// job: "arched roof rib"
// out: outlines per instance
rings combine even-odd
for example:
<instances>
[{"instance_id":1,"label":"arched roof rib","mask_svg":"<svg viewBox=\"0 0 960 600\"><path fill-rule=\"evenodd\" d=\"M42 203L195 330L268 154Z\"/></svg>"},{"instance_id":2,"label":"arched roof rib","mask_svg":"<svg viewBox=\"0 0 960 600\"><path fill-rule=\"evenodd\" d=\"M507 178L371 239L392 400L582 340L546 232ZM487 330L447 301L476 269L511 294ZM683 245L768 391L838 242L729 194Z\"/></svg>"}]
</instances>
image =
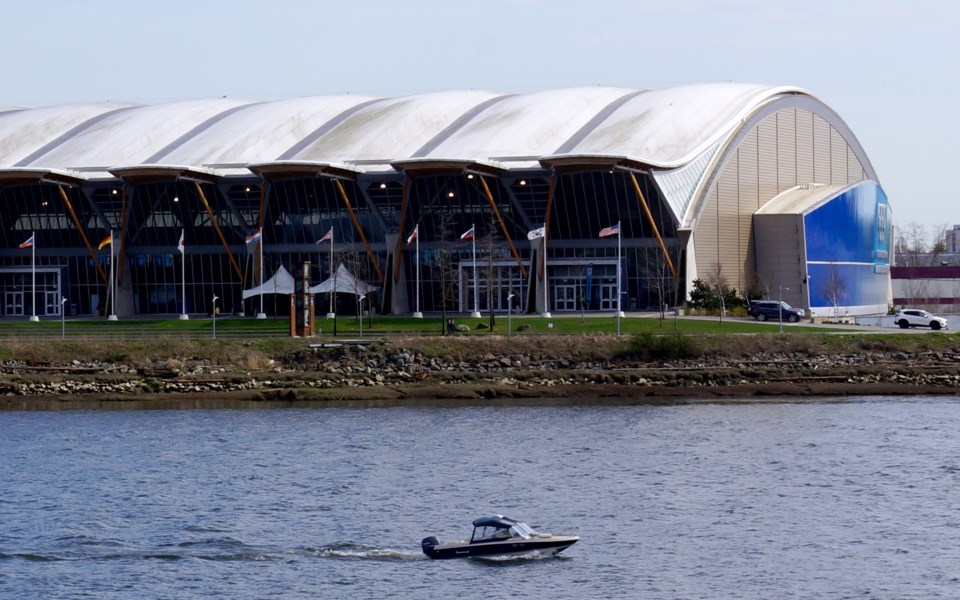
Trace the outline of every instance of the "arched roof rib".
<instances>
[{"instance_id":1,"label":"arched roof rib","mask_svg":"<svg viewBox=\"0 0 960 600\"><path fill-rule=\"evenodd\" d=\"M128 109L136 105L116 103L83 103L11 111L0 113L0 167L28 166L31 157L43 149L52 147L95 123L104 116L119 110ZM56 165L61 169L65 165Z\"/></svg>"},{"instance_id":2,"label":"arched roof rib","mask_svg":"<svg viewBox=\"0 0 960 600\"><path fill-rule=\"evenodd\" d=\"M772 97L787 93L804 93L799 88L746 84L701 84L656 90L632 97L574 146L566 149L565 155L624 156L636 162L666 169L676 168L691 162L732 131L740 120Z\"/></svg>"},{"instance_id":3,"label":"arched roof rib","mask_svg":"<svg viewBox=\"0 0 960 600\"><path fill-rule=\"evenodd\" d=\"M484 160L511 163L515 166L536 166L538 157L554 152L609 105L636 90L597 87L556 90L511 96L490 106L433 149L426 158L446 158Z\"/></svg>"},{"instance_id":4,"label":"arched roof rib","mask_svg":"<svg viewBox=\"0 0 960 600\"><path fill-rule=\"evenodd\" d=\"M370 102L289 159L303 161L352 163L382 165L384 170L389 170L391 161L410 157L462 115L480 104L498 95L491 92L470 91L466 92L443 92Z\"/></svg>"},{"instance_id":5,"label":"arched roof rib","mask_svg":"<svg viewBox=\"0 0 960 600\"><path fill-rule=\"evenodd\" d=\"M143 107L115 113L64 141L48 152L23 166L83 170L97 170L117 166L139 165L204 122L234 108L251 103L247 101L227 99L175 102Z\"/></svg>"},{"instance_id":6,"label":"arched roof rib","mask_svg":"<svg viewBox=\"0 0 960 600\"><path fill-rule=\"evenodd\" d=\"M338 96L311 97L241 106L223 118L152 157L145 162L160 164L205 165L220 169L247 165L261 161L279 159L286 151L347 110L374 99L366 96L342 95Z\"/></svg>"}]
</instances>

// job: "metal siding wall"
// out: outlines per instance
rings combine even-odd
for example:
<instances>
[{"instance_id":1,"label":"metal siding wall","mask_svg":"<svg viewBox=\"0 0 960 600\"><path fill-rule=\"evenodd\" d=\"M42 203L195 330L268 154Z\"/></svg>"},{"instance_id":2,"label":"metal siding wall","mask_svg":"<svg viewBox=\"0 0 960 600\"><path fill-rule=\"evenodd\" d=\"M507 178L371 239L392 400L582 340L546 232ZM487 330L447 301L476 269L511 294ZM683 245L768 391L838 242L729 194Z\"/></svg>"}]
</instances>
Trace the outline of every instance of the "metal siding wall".
<instances>
[{"instance_id":1,"label":"metal siding wall","mask_svg":"<svg viewBox=\"0 0 960 600\"><path fill-rule=\"evenodd\" d=\"M742 233L740 241L741 249L741 259L739 270L742 280L738 288L742 293L756 284L755 264L756 256L753 240L753 214L761 207L761 199L759 195L758 162L758 137L755 129L743 139L738 150L738 172L740 195L740 229Z\"/></svg>"},{"instance_id":2,"label":"metal siding wall","mask_svg":"<svg viewBox=\"0 0 960 600\"><path fill-rule=\"evenodd\" d=\"M758 283L767 291L767 298L778 299L780 286L787 286L789 290L783 292L783 300L794 306L805 306L806 302L802 291L797 284L801 278L799 271L801 263L798 259L802 255L801 242L801 229L802 217L798 215L777 215L758 215L755 221L755 232L757 243L758 262L757 266Z\"/></svg>"},{"instance_id":3,"label":"metal siding wall","mask_svg":"<svg viewBox=\"0 0 960 600\"><path fill-rule=\"evenodd\" d=\"M848 147L848 183L853 183L861 180L865 178L865 173L862 165L852 149Z\"/></svg>"},{"instance_id":4,"label":"metal siding wall","mask_svg":"<svg viewBox=\"0 0 960 600\"><path fill-rule=\"evenodd\" d=\"M813 182L818 183L827 184L832 183L831 170L831 152L830 148L832 127L828 122L818 115L813 115L813 167L814 171L813 176Z\"/></svg>"},{"instance_id":5,"label":"metal siding wall","mask_svg":"<svg viewBox=\"0 0 960 600\"><path fill-rule=\"evenodd\" d=\"M769 220L771 231L761 234L753 214L776 195L799 184L808 183L850 183L864 179L864 169L842 136L824 119L807 110L789 109L768 116L742 138L739 145L731 154L707 195L697 223L694 239L698 277L708 277L718 262L728 283L742 293L755 284L777 287L780 283L797 288L789 300L793 304L803 306L807 302L798 283L803 277L803 253L799 216L784 214L784 220ZM775 255L789 258L774 268L756 240L758 235L768 235L767 245L774 244ZM765 276L757 271L761 262L774 269Z\"/></svg>"},{"instance_id":6,"label":"metal siding wall","mask_svg":"<svg viewBox=\"0 0 960 600\"><path fill-rule=\"evenodd\" d=\"M758 193L762 204L776 196L779 192L777 181L777 157L776 128L775 115L766 119L757 126L758 154Z\"/></svg>"},{"instance_id":7,"label":"metal siding wall","mask_svg":"<svg viewBox=\"0 0 960 600\"><path fill-rule=\"evenodd\" d=\"M735 159L726 168L719 179L718 200L718 226L719 254L714 262L719 262L724 277L729 285L740 290L741 260L740 246L739 195L739 185L737 163Z\"/></svg>"},{"instance_id":8,"label":"metal siding wall","mask_svg":"<svg viewBox=\"0 0 960 600\"><path fill-rule=\"evenodd\" d=\"M795 110L784 110L775 114L777 129L777 168L778 190L782 191L797 186L796 151L796 125Z\"/></svg>"},{"instance_id":9,"label":"metal siding wall","mask_svg":"<svg viewBox=\"0 0 960 600\"><path fill-rule=\"evenodd\" d=\"M834 184L844 184L849 183L848 174L848 146L845 141L839 133L831 127L830 133L831 171L831 179L829 183Z\"/></svg>"},{"instance_id":10,"label":"metal siding wall","mask_svg":"<svg viewBox=\"0 0 960 600\"><path fill-rule=\"evenodd\" d=\"M797 179L798 184L812 183L816 182L814 175L814 136L813 113L805 110L796 110L796 157Z\"/></svg>"},{"instance_id":11,"label":"metal siding wall","mask_svg":"<svg viewBox=\"0 0 960 600\"><path fill-rule=\"evenodd\" d=\"M702 278L708 271L708 266L716 262L718 242L717 215L717 188L716 183L711 190L704 209L700 215L697 223L694 238L695 253L698 278Z\"/></svg>"}]
</instances>

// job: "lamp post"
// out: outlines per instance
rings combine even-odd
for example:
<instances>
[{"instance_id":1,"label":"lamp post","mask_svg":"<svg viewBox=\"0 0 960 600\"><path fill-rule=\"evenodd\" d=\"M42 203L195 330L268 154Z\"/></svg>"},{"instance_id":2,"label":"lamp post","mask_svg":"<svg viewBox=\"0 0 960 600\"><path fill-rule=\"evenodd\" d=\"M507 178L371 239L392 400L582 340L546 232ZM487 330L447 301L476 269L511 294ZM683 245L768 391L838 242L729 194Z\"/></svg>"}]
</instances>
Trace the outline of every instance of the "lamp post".
<instances>
[{"instance_id":1,"label":"lamp post","mask_svg":"<svg viewBox=\"0 0 960 600\"><path fill-rule=\"evenodd\" d=\"M512 293L510 293L507 298L508 306L508 336L511 336L512 332L512 323L511 325L512 317L512 299L516 296Z\"/></svg>"},{"instance_id":2,"label":"lamp post","mask_svg":"<svg viewBox=\"0 0 960 600\"><path fill-rule=\"evenodd\" d=\"M362 339L363 333L363 302L366 296L362 294L359 298L359 328L360 336Z\"/></svg>"},{"instance_id":3,"label":"lamp post","mask_svg":"<svg viewBox=\"0 0 960 600\"><path fill-rule=\"evenodd\" d=\"M213 326L212 331L212 335L213 339L216 339L216 330L217 312L216 303L218 299L217 295L212 296L212 312L213 318L212 322Z\"/></svg>"},{"instance_id":4,"label":"lamp post","mask_svg":"<svg viewBox=\"0 0 960 600\"><path fill-rule=\"evenodd\" d=\"M62 339L65 339L65 309L67 301L67 297L62 297L61 304L61 335Z\"/></svg>"},{"instance_id":5,"label":"lamp post","mask_svg":"<svg viewBox=\"0 0 960 600\"><path fill-rule=\"evenodd\" d=\"M782 312L783 306L782 295L783 291L789 291L789 288L786 288L781 285L779 287L779 307L778 305L779 313L779 332L782 333L783 331L783 325Z\"/></svg>"}]
</instances>

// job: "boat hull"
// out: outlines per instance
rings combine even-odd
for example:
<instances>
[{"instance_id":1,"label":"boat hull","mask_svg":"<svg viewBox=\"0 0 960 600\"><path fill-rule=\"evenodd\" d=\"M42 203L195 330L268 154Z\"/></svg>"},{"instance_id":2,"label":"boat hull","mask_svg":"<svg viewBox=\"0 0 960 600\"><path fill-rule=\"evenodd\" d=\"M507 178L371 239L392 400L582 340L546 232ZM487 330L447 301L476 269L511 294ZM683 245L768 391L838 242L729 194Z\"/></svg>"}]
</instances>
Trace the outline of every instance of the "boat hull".
<instances>
[{"instance_id":1,"label":"boat hull","mask_svg":"<svg viewBox=\"0 0 960 600\"><path fill-rule=\"evenodd\" d=\"M445 559L479 557L516 556L530 554L536 554L542 557L552 556L564 550L578 541L579 536L557 536L541 537L530 539L513 539L501 541L481 543L474 543L460 542L444 544L436 544L436 538L427 538L421 543L424 554L433 559Z\"/></svg>"}]
</instances>

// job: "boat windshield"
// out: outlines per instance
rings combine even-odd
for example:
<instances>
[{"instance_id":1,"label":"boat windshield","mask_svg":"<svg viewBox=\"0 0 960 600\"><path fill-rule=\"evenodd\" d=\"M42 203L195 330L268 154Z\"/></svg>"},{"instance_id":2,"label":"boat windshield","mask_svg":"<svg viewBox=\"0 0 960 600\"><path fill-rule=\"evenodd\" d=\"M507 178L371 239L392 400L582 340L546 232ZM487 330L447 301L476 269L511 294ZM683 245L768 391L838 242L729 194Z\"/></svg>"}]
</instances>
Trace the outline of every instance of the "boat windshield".
<instances>
[{"instance_id":1,"label":"boat windshield","mask_svg":"<svg viewBox=\"0 0 960 600\"><path fill-rule=\"evenodd\" d=\"M530 537L535 534L535 531L526 524L521 522L518 522L513 524L513 525L510 529L511 534L516 537L520 537L525 539Z\"/></svg>"}]
</instances>

